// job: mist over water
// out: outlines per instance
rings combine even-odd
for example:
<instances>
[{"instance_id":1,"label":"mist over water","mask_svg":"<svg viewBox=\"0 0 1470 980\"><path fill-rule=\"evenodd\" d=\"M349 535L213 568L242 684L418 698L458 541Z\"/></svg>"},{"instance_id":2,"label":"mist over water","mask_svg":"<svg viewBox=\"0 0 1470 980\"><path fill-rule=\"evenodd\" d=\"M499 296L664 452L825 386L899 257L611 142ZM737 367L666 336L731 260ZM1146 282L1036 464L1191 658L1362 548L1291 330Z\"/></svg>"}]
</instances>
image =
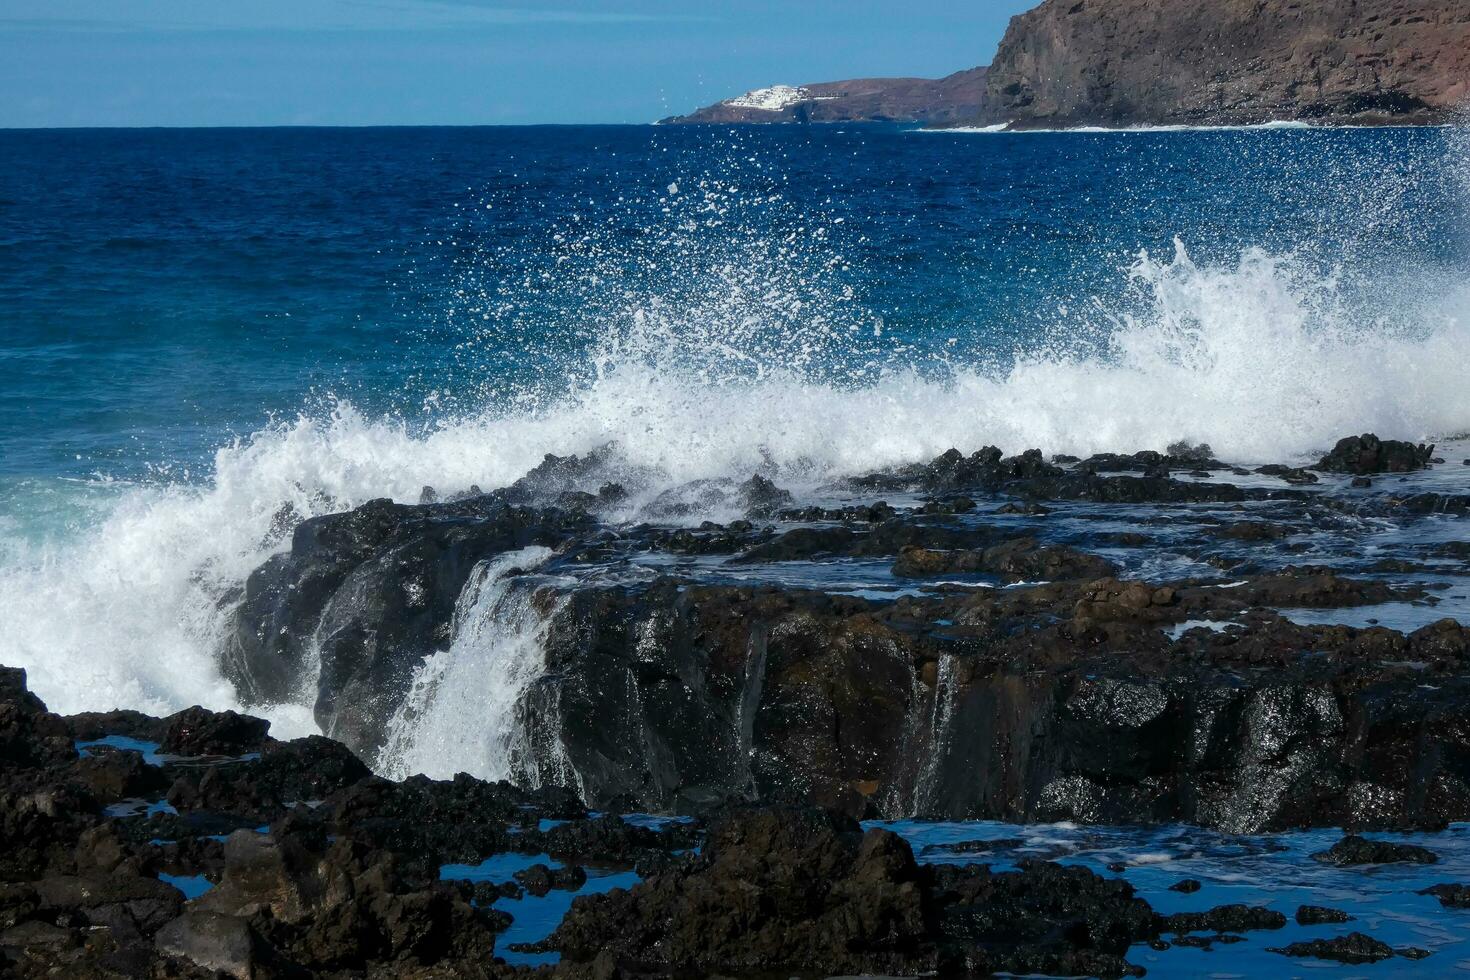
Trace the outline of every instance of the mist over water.
<instances>
[{"instance_id":1,"label":"mist over water","mask_svg":"<svg viewBox=\"0 0 1470 980\"><path fill-rule=\"evenodd\" d=\"M1106 136L970 134L942 142L898 132L742 135L710 147L686 135L530 133L506 147L405 145L388 136L379 150L405 174L438 165L441 182L390 191L365 172L346 190L300 189L326 203L231 243L239 268L208 272L194 299L148 249L189 251L181 226L165 226L138 256L111 257L115 279L152 310L122 309L84 277L64 302L31 268L56 256L5 257L19 271L0 306L15 309L17 384L31 408L7 429L0 515L0 662L27 667L33 688L56 710L236 705L213 659L235 596L252 569L286 545L277 516L329 514L381 496L412 503L426 484L443 493L506 486L543 459L614 445L623 465L657 475L646 493L704 478L744 479L758 468L800 495L842 477L984 445L1072 453L1158 449L1183 438L1240 462L1297 462L1352 431L1428 440L1470 431L1464 141L1457 133L1275 132ZM412 712L453 726L445 679L473 659L426 665ZM464 646L494 660L472 623L517 614L492 587L465 614ZM197 348L197 369L171 375L193 400L174 413L158 358ZM67 262L118 239L118 228L70 231ZM249 294L269 326L250 343L228 299ZM313 730L305 706L271 709L278 736ZM390 212L424 223L368 250ZM118 339L140 317L159 344L150 354ZM203 134L193 164L228 188ZM303 181L332 179L307 175L318 148L296 146ZM405 761L432 752L432 738L398 747ZM194 201L207 217L240 204ZM524 679L512 670L494 682L509 689ZM374 285L354 295L353 275Z\"/></svg>"}]
</instances>

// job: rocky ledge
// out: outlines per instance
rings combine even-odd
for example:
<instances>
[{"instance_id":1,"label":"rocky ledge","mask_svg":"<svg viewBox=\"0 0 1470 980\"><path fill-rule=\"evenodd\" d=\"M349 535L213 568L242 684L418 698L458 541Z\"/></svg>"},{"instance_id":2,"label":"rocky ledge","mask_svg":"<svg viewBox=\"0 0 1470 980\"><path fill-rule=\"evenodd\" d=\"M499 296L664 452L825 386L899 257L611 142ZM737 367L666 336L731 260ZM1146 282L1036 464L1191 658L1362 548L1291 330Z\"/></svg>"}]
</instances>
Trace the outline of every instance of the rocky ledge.
<instances>
[{"instance_id":1,"label":"rocky ledge","mask_svg":"<svg viewBox=\"0 0 1470 980\"><path fill-rule=\"evenodd\" d=\"M492 564L521 613L473 628L514 639L513 704L499 707L511 734L482 731L487 703L456 724L456 739L503 746L504 774L525 785L567 784L596 808L698 814L727 804L819 804L857 817L1112 822L1183 821L1240 833L1302 826L1431 827L1470 817L1470 628L1432 612L1463 567L1463 548L1426 538L1401 555L1363 562L1351 542L1385 524L1406 528L1464 513L1470 498L1416 488L1411 473L1432 465L1432 448L1362 436L1343 440L1314 467L1230 467L1201 447L1047 462L1036 450L1009 458L993 448L842 482L852 504L803 508L766 476L723 486L706 482L665 492L638 511L675 520L695 507L732 506L746 518L694 527L613 520L643 477L620 469L615 451L547 462L503 491L414 506L381 501L297 525L289 548L250 576L225 653L225 668L244 698L269 705L309 690L318 724L383 772L414 765L404 738L433 706L410 698L428 660L455 648L468 590L482 589ZM1422 626L1332 625L1328 610L1409 609ZM872 586L821 588L831 568ZM1151 572L1164 559L1208 575ZM878 493L909 495L902 508L871 497ZM1341 553L1320 552L1320 540L1349 541Z\"/></svg>"}]
</instances>

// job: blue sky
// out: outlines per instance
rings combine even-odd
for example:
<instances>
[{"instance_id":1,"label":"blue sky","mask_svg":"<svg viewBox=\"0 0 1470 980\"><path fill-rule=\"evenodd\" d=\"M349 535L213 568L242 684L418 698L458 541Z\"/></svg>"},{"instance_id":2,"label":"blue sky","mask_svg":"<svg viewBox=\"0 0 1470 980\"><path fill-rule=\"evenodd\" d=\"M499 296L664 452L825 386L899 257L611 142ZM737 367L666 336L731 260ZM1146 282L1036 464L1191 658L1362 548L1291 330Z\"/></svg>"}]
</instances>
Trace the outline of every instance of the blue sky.
<instances>
[{"instance_id":1,"label":"blue sky","mask_svg":"<svg viewBox=\"0 0 1470 980\"><path fill-rule=\"evenodd\" d=\"M1010 16L1034 5L1035 0L728 0L295 0L0 0L0 127L117 125L446 124L646 122L771 83L797 83L871 75L941 75L989 61Z\"/></svg>"}]
</instances>

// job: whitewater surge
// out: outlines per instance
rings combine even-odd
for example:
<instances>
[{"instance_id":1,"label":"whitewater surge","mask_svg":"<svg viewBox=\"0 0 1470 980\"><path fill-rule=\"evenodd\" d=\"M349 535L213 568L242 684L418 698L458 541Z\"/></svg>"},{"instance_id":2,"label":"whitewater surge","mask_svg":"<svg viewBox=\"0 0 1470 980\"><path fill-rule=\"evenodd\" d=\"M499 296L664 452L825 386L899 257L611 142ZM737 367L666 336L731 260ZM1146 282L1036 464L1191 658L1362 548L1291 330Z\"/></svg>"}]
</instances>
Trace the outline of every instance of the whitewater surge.
<instances>
[{"instance_id":1,"label":"whitewater surge","mask_svg":"<svg viewBox=\"0 0 1470 980\"><path fill-rule=\"evenodd\" d=\"M451 640L448 648L429 657L415 672L407 697L387 725L388 739L377 768L389 778L401 779L419 772L434 778L450 778L459 772L469 772L483 779L524 781L534 770L526 731L516 718L523 693L544 672L544 620L532 606L529 592L515 590L514 573L534 569L552 555L550 548L530 547L481 563L472 573L458 601L451 625Z\"/></svg>"},{"instance_id":2,"label":"whitewater surge","mask_svg":"<svg viewBox=\"0 0 1470 980\"><path fill-rule=\"evenodd\" d=\"M327 492L357 496L374 491L410 500L424 482L450 488L502 486L520 476L546 453L582 453L613 441L629 464L662 472L668 484L724 477L741 479L771 460L799 487L983 444L1081 454L1110 450L1159 449L1180 438L1209 442L1221 454L1245 461L1305 459L1348 432L1370 427L1386 437L1428 439L1470 428L1470 392L1456 358L1470 340L1470 293L1464 285L1420 298L1399 322L1356 311L1339 296L1337 284L1285 259L1250 249L1231 267L1200 267L1178 243L1167 261L1143 254L1128 275L1134 301L1104 312L1112 327L1105 355L1072 353L1065 335L1088 330L1096 310L1058 321L1051 347L1019 354L1008 370L986 371L951 362L942 373L889 362L872 380L814 379L782 364L779 350L765 351L744 371L718 376L684 366L697 347L727 361L734 355L679 319L658 323L642 317L600 356L595 378L553 402L527 411L490 410L444 420L430 433L415 438L393 423L368 421L346 407L324 422L302 420L285 432L259 434L250 449L268 454L271 442L292 456L303 441L337 461Z\"/></svg>"},{"instance_id":3,"label":"whitewater surge","mask_svg":"<svg viewBox=\"0 0 1470 980\"><path fill-rule=\"evenodd\" d=\"M582 453L613 442L625 463L661 475L647 494L694 479L741 478L762 467L798 494L840 477L987 445L1079 454L1161 448L1178 439L1207 442L1223 457L1240 461L1301 461L1346 433L1373 430L1385 437L1429 439L1470 430L1470 392L1462 362L1470 341L1466 286L1423 291L1398 320L1357 314L1332 281L1280 257L1249 250L1230 266L1197 266L1181 244L1170 259L1141 255L1129 275L1128 301L1115 304L1104 354L1072 354L1066 344L1020 354L1007 369L987 372L956 363L939 373L897 361L853 382L790 367L766 334L756 355L741 359L712 344L711 331L686 333L678 316L635 316L599 348L589 378L559 397L524 408L497 407L441 418L425 432L339 404L324 417L303 416L218 450L208 484L141 486L122 493L105 517L70 536L12 546L0 577L0 606L5 612L0 661L29 669L33 689L61 712L124 706L165 713L198 702L218 708L240 706L214 661L233 603L250 571L290 543L279 527L282 515L300 518L347 509L379 496L413 503L426 483L442 492L505 486L550 454ZM282 736L315 730L307 706L288 704L263 708ZM445 739L455 711L442 692L413 706ZM399 745L401 765L432 766L429 742ZM709 351L740 369L716 375L707 369ZM438 673L460 671L450 658L422 678L427 692ZM745 325L724 344L738 351ZM1063 339L1071 323L1062 316L1056 334Z\"/></svg>"},{"instance_id":4,"label":"whitewater surge","mask_svg":"<svg viewBox=\"0 0 1470 980\"><path fill-rule=\"evenodd\" d=\"M759 470L801 497L841 477L983 447L1082 455L1207 441L1220 457L1239 462L1302 462L1349 432L1421 440L1470 432L1470 389L1462 368L1470 340L1470 289L1461 269L1354 269L1348 278L1298 257L1245 248L1230 262L1196 263L1182 241L1170 256L1139 254L1106 291L1049 312L1046 338L1021 350L916 349L861 305L851 254L869 240L817 200L784 193L777 162L746 157L734 146L733 178L682 178L594 220L575 213L547 226L545 242L484 245L469 224L447 280L443 321L463 375L486 379L483 398L428 405L421 419L369 415L344 399L218 448L208 477L107 488L108 504L89 489L71 528L39 534L0 524L0 662L28 669L32 689L62 713L124 706L162 714L193 704L243 708L216 665L217 652L250 571L287 547L293 523L383 497L416 503L425 484L442 494L507 486L551 454L582 454L614 443L618 462L645 478L621 516L637 521L640 506L667 488L702 479L744 480ZM461 677L456 654L426 665L409 710L423 732L404 731L393 750L395 768L434 766L432 745L449 738L468 697L447 692L495 677L501 695L526 681L523 673ZM499 577L509 566L495 565L468 590L458 646L469 662L504 664L507 649L532 666L534 625ZM271 718L278 738L314 731L309 690L295 703L249 707ZM1364 220L1396 207L1404 180L1362 184ZM1445 167L1463 176L1464 137L1447 138ZM483 771L506 771L508 749L486 743ZM994 336L989 324L977 323L966 339ZM639 235L616 230L637 215Z\"/></svg>"}]
</instances>

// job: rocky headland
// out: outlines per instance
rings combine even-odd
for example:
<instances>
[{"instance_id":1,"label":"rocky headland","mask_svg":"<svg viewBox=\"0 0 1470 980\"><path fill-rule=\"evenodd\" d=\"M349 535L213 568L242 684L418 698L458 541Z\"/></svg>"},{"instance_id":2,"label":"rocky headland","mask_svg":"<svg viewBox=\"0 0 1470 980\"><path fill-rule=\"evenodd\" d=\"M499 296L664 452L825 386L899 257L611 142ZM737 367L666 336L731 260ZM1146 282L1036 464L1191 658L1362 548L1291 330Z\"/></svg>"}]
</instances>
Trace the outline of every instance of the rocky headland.
<instances>
[{"instance_id":1,"label":"rocky headland","mask_svg":"<svg viewBox=\"0 0 1470 980\"><path fill-rule=\"evenodd\" d=\"M1258 124L1276 121L1366 124L1445 122L1470 95L1470 8L1451 0L1353 0L1349 1L1229 0L1208 4L1179 3L1172 0L1047 0L1013 21L990 68L983 121L1025 127Z\"/></svg>"},{"instance_id":2,"label":"rocky headland","mask_svg":"<svg viewBox=\"0 0 1470 980\"><path fill-rule=\"evenodd\" d=\"M1277 122L1368 125L1445 123L1453 120L1470 95L1470 9L1452 0L1308 0L1231 0L1207 5L1160 0L1046 0L1011 22L991 65L932 81L901 79L784 88L780 108L763 107L760 91L664 121L742 123L897 120L947 126L1034 128L1256 125Z\"/></svg>"},{"instance_id":3,"label":"rocky headland","mask_svg":"<svg viewBox=\"0 0 1470 980\"><path fill-rule=\"evenodd\" d=\"M127 711L59 717L28 691L22 670L0 672L0 965L20 977L614 977L1047 974L1136 975L1139 951L1238 942L1241 934L1288 927L1282 912L1238 903L1165 913L1126 881L994 840L945 843L940 864L889 829L856 821L918 817L1190 825L1243 835L1310 827L1433 831L1470 818L1470 629L1439 613L1470 555L1459 529L1470 499L1436 478L1434 448L1361 436L1345 438L1314 465L1233 466L1200 445L1078 459L985 449L843 480L801 503L770 473L667 488L607 450L547 461L508 488L410 505L381 501L309 521L279 514L280 553L250 576L221 665L245 702L268 705L306 694L325 736L277 742L262 719L193 707L164 719ZM507 781L379 777L406 767L405 741L429 716L424 664L457 647L467 627L524 631L499 657L530 657L508 714ZM1362 962L1427 955L1360 929L1272 945L1270 955ZM1435 866L1435 848L1350 835L1314 856L1322 867ZM550 934L530 942L504 939L526 902L616 872L625 886L579 894ZM1462 908L1465 885L1446 876L1415 900ZM1295 922L1320 928L1350 920L1345 912L1304 904ZM458 722L457 742L481 740L487 702ZM1399 551L1360 545L1385 526L1404 530ZM556 956L540 967L505 963L508 954ZM1382 609L1420 625L1395 628L1373 622ZM508 619L482 596L518 597ZM692 517L720 507L736 516L717 524Z\"/></svg>"},{"instance_id":4,"label":"rocky headland","mask_svg":"<svg viewBox=\"0 0 1470 980\"><path fill-rule=\"evenodd\" d=\"M986 88L986 68L980 67L957 72L940 79L914 78L873 78L766 87L682 115L665 118L661 123L691 123L746 124L838 122L892 122L948 124L975 117L982 111Z\"/></svg>"}]
</instances>

